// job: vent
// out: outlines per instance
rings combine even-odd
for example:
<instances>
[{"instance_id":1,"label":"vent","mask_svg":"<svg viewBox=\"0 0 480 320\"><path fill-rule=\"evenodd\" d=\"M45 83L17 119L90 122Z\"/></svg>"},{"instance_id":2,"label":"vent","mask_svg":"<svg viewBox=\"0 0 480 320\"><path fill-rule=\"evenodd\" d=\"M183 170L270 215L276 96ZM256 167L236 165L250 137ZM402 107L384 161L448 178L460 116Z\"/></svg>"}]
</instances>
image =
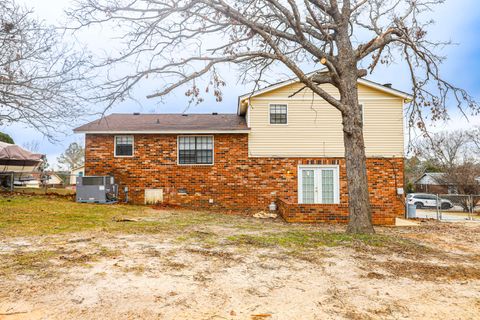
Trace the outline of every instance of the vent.
<instances>
[{"instance_id":1,"label":"vent","mask_svg":"<svg viewBox=\"0 0 480 320\"><path fill-rule=\"evenodd\" d=\"M386 87L388 88L392 88L392 83L386 83L382 85Z\"/></svg>"},{"instance_id":2,"label":"vent","mask_svg":"<svg viewBox=\"0 0 480 320\"><path fill-rule=\"evenodd\" d=\"M163 189L145 189L144 200L145 198L145 204L149 204L153 205L164 202L163 201Z\"/></svg>"}]
</instances>

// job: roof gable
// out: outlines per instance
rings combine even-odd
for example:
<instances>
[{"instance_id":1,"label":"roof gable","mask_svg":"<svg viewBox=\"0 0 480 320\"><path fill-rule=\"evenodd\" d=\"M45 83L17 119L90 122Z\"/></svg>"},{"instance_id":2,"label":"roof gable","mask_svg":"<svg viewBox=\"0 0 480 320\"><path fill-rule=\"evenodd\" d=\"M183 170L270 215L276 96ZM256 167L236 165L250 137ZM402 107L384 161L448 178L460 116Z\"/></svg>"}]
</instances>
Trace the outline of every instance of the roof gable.
<instances>
[{"instance_id":1,"label":"roof gable","mask_svg":"<svg viewBox=\"0 0 480 320\"><path fill-rule=\"evenodd\" d=\"M289 86L293 86L299 83L298 78L293 78L288 80L276 83L259 90L252 92L239 96L237 110L237 114L244 114L246 110L246 101L251 98L256 97L270 93L284 88ZM401 98L405 100L411 100L413 97L409 94L404 92L381 84L365 79L359 79L358 84L366 88L374 90L390 96ZM315 71L306 75L309 76L319 71ZM332 86L327 84L326 84L322 86Z\"/></svg>"}]
</instances>

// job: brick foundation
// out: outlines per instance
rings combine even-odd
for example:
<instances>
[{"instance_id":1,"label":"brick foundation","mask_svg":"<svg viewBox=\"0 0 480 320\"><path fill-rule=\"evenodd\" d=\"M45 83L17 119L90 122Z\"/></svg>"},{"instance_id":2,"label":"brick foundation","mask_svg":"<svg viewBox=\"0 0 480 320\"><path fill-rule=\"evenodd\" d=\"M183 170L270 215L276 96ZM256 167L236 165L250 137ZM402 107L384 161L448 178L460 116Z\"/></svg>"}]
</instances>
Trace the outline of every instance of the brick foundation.
<instances>
[{"instance_id":1,"label":"brick foundation","mask_svg":"<svg viewBox=\"0 0 480 320\"><path fill-rule=\"evenodd\" d=\"M120 198L124 199L123 188L129 186L129 199L135 203L144 203L144 190L148 188L163 188L164 202L171 204L201 208L222 209L247 211L266 210L271 202L277 202L280 212L288 222L314 222L323 221L346 222L348 218L348 201L345 162L344 158L256 158L248 157L248 134L217 134L214 138L214 165L177 165L177 135L134 135L135 153L133 157L117 158L113 156L114 136L86 134L86 156L85 175L113 175L120 187ZM403 188L403 158L368 158L367 163L370 198L373 210L373 219L375 224L393 224L395 216L403 214L403 198L396 196L396 188ZM338 164L340 169L340 205L299 205L297 198L298 183L297 178L298 164ZM178 193L183 189L187 194Z\"/></svg>"},{"instance_id":2,"label":"brick foundation","mask_svg":"<svg viewBox=\"0 0 480 320\"><path fill-rule=\"evenodd\" d=\"M347 223L349 214L348 211L348 205L342 204L301 204L288 202L280 199L277 202L278 211L283 218L288 222L317 223L317 222L340 223ZM377 225L395 225L395 219L398 215L397 208L390 206L384 206L372 205L372 215L373 223Z\"/></svg>"}]
</instances>

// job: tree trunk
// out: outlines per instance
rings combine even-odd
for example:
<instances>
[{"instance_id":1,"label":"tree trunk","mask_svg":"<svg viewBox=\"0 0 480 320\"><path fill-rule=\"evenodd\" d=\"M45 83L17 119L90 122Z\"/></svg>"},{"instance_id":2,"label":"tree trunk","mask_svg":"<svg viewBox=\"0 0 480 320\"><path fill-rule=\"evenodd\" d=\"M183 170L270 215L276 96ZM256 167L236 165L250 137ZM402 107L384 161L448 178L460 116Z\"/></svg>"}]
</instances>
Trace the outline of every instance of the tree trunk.
<instances>
[{"instance_id":1,"label":"tree trunk","mask_svg":"<svg viewBox=\"0 0 480 320\"><path fill-rule=\"evenodd\" d=\"M343 19L337 31L336 38L338 50L337 71L338 76L336 85L340 93L340 99L345 108L342 112L342 117L344 137L345 158L346 164L348 191L349 217L347 233L374 233L372 222L371 210L369 198L365 148L363 134L363 126L362 113L358 104L358 90L357 86L358 76L358 69L357 62L353 48L350 39L350 27L348 19Z\"/></svg>"},{"instance_id":2,"label":"tree trunk","mask_svg":"<svg viewBox=\"0 0 480 320\"><path fill-rule=\"evenodd\" d=\"M347 81L345 88L341 94L344 104L348 106L348 110L342 115L344 136L344 142L347 178L348 187L349 219L347 233L374 233L372 222L371 210L369 198L367 172L366 165L365 144L364 146L362 115L361 110L358 104L358 92L356 78L352 81Z\"/></svg>"}]
</instances>

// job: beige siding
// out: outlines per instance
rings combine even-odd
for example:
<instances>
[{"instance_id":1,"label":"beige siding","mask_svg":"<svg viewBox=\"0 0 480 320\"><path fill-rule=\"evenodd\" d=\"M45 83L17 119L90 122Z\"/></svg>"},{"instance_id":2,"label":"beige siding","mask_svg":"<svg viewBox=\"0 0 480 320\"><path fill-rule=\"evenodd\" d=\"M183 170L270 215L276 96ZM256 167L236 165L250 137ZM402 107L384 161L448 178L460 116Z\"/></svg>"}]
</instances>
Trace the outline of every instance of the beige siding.
<instances>
[{"instance_id":1,"label":"beige siding","mask_svg":"<svg viewBox=\"0 0 480 320\"><path fill-rule=\"evenodd\" d=\"M258 157L276 156L281 157L312 157L316 156L335 157L344 157L343 136L340 113L326 102L317 96L312 101L312 93L305 90L293 97L288 98L302 86L293 84L264 94L253 98L250 103L251 107L248 114L251 131L249 139L249 156ZM364 132L367 156L403 156L404 148L403 121L403 99L360 85L359 90L359 101L364 104ZM288 125L269 125L269 107L270 103L284 103L288 105ZM332 94L336 94L336 89L332 86L323 87Z\"/></svg>"}]
</instances>

